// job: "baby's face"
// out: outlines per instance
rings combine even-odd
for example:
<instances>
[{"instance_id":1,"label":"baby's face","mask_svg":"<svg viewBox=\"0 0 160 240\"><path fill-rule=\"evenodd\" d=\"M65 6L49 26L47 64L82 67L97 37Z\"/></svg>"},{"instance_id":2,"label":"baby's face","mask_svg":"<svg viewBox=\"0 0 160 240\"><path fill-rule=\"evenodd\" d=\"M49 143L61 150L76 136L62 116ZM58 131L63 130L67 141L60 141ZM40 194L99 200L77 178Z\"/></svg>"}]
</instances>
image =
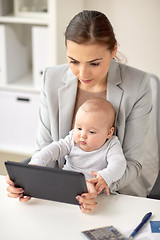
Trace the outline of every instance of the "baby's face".
<instances>
[{"instance_id":1,"label":"baby's face","mask_svg":"<svg viewBox=\"0 0 160 240\"><path fill-rule=\"evenodd\" d=\"M103 112L99 111L98 113L96 112L86 112L82 109L77 112L74 130L73 135L73 139L76 144L79 145L80 148L85 151L92 151L96 150L102 146L110 136L108 134L110 130L109 124Z\"/></svg>"}]
</instances>

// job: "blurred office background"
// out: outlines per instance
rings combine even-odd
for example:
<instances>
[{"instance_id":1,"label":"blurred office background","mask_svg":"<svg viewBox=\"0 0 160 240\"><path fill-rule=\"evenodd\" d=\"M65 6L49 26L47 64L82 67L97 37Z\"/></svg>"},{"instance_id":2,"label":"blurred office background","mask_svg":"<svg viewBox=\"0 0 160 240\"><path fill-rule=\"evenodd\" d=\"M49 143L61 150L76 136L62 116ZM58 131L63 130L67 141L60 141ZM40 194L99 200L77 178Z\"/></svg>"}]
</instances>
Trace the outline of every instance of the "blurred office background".
<instances>
[{"instance_id":1,"label":"blurred office background","mask_svg":"<svg viewBox=\"0 0 160 240\"><path fill-rule=\"evenodd\" d=\"M125 0L98 0L100 1L92 0L86 0L85 3L87 9L96 9L101 11L105 13L111 21L115 31L119 45L119 49L126 57L128 61L128 64L141 69L147 72L152 73L156 75L160 78L160 61L159 59L160 53L160 0Z\"/></svg>"}]
</instances>

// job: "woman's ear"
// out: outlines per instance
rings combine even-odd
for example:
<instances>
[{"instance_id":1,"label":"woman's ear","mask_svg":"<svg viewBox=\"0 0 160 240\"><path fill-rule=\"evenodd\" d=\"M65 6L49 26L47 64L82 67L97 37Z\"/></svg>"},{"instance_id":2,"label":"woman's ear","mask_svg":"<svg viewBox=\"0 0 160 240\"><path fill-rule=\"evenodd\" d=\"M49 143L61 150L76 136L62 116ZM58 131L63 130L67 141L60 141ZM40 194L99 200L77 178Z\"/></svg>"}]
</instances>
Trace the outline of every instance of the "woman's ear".
<instances>
[{"instance_id":1,"label":"woman's ear","mask_svg":"<svg viewBox=\"0 0 160 240\"><path fill-rule=\"evenodd\" d=\"M114 131L114 127L111 127L109 131L108 132L107 139L108 139L113 135Z\"/></svg>"},{"instance_id":2,"label":"woman's ear","mask_svg":"<svg viewBox=\"0 0 160 240\"><path fill-rule=\"evenodd\" d=\"M116 43L112 52L112 58L115 58L116 57L117 49L117 43Z\"/></svg>"}]
</instances>

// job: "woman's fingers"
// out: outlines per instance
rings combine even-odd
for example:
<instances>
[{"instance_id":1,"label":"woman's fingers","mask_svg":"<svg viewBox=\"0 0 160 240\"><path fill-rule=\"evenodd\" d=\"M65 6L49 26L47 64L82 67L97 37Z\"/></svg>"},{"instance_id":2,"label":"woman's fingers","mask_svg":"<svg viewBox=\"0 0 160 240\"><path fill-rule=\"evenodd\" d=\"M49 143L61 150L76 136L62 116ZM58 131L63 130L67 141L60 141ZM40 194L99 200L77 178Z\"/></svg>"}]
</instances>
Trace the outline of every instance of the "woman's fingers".
<instances>
[{"instance_id":1,"label":"woman's fingers","mask_svg":"<svg viewBox=\"0 0 160 240\"><path fill-rule=\"evenodd\" d=\"M14 182L10 180L9 176L7 174L6 179L6 181L8 185L6 191L7 189L8 195L7 193L8 197L13 198L19 198L19 201L22 202L26 202L30 200L32 198L28 196L25 196L23 195L24 191L24 189L20 188L14 187Z\"/></svg>"},{"instance_id":2,"label":"woman's fingers","mask_svg":"<svg viewBox=\"0 0 160 240\"><path fill-rule=\"evenodd\" d=\"M81 207L80 208L83 213L91 213L95 208L96 210L97 205L96 203L93 207L93 205L89 206L84 204L79 206Z\"/></svg>"},{"instance_id":3,"label":"woman's fingers","mask_svg":"<svg viewBox=\"0 0 160 240\"><path fill-rule=\"evenodd\" d=\"M93 211L90 209L84 209L83 206L80 206L81 211L84 213L91 213Z\"/></svg>"},{"instance_id":4,"label":"woman's fingers","mask_svg":"<svg viewBox=\"0 0 160 240\"><path fill-rule=\"evenodd\" d=\"M10 180L12 179L9 178L9 176L8 174L5 178L7 183L8 184L12 186L14 186L14 182Z\"/></svg>"},{"instance_id":5,"label":"woman's fingers","mask_svg":"<svg viewBox=\"0 0 160 240\"><path fill-rule=\"evenodd\" d=\"M8 197L13 198L19 198L19 201L22 202L28 202L31 198L32 197L26 196L23 195L24 190L21 188L16 188L12 186L9 185L7 188L8 193Z\"/></svg>"},{"instance_id":6,"label":"woman's fingers","mask_svg":"<svg viewBox=\"0 0 160 240\"><path fill-rule=\"evenodd\" d=\"M19 194L24 192L25 191L21 188L16 187L9 185L7 187L7 191L14 194Z\"/></svg>"},{"instance_id":7,"label":"woman's fingers","mask_svg":"<svg viewBox=\"0 0 160 240\"><path fill-rule=\"evenodd\" d=\"M95 208L96 210L97 204L95 201L95 198L91 199L87 198L89 199L80 196L79 195L77 200L79 201L81 211L85 213L91 213Z\"/></svg>"},{"instance_id":8,"label":"woman's fingers","mask_svg":"<svg viewBox=\"0 0 160 240\"><path fill-rule=\"evenodd\" d=\"M85 213L91 213L93 209L94 210L97 206L97 204L95 200L96 200L97 194L96 190L93 184L92 184L88 182L87 183L88 193L83 193L80 197L79 194L76 198L79 202L81 211Z\"/></svg>"},{"instance_id":9,"label":"woman's fingers","mask_svg":"<svg viewBox=\"0 0 160 240\"><path fill-rule=\"evenodd\" d=\"M8 197L14 198L18 198L19 197L23 194L24 190L21 188L15 188L14 186L14 182L12 181L11 180L7 174L6 179L6 181L8 185L6 191L7 189L8 195Z\"/></svg>"},{"instance_id":10,"label":"woman's fingers","mask_svg":"<svg viewBox=\"0 0 160 240\"><path fill-rule=\"evenodd\" d=\"M22 196L23 196L23 194L24 190L20 188L16 188L12 186L9 185L7 188L8 195L7 193L8 197L13 198L18 198Z\"/></svg>"},{"instance_id":11,"label":"woman's fingers","mask_svg":"<svg viewBox=\"0 0 160 240\"><path fill-rule=\"evenodd\" d=\"M79 201L80 205L83 204L87 204L91 205L95 203L95 197L84 195L86 196L82 195L84 196L78 196L75 198Z\"/></svg>"},{"instance_id":12,"label":"woman's fingers","mask_svg":"<svg viewBox=\"0 0 160 240\"><path fill-rule=\"evenodd\" d=\"M19 197L19 201L22 202L27 202L32 198L29 196L23 196L23 195Z\"/></svg>"},{"instance_id":13,"label":"woman's fingers","mask_svg":"<svg viewBox=\"0 0 160 240\"><path fill-rule=\"evenodd\" d=\"M24 194L16 194L8 193L7 196L11 198L18 198L22 196Z\"/></svg>"}]
</instances>

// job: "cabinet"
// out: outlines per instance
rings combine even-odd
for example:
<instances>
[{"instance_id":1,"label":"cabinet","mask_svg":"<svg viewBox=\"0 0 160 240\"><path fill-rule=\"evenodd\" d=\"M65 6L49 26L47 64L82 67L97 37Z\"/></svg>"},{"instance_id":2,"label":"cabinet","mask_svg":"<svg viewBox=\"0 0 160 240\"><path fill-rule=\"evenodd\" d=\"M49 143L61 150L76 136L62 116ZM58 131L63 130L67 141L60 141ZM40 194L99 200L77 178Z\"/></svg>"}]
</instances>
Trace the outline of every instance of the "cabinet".
<instances>
[{"instance_id":1,"label":"cabinet","mask_svg":"<svg viewBox=\"0 0 160 240\"><path fill-rule=\"evenodd\" d=\"M0 149L7 149L12 151L16 148L16 151L33 153L32 152L34 148L33 144L35 137L36 128L38 121L39 95L41 87L41 76L45 68L45 67L64 63L66 62L66 52L64 40L64 35L65 29L72 17L77 13L83 9L83 0L27 0L11 0L7 1L10 5L6 11L6 0L0 0L0 5L1 7L5 6L5 12L1 8L0 17L0 104L0 113L2 117L0 120ZM33 101L25 101L27 93L27 99L37 99ZM19 137L19 133L17 131L22 132L21 137ZM23 133L22 128L27 131Z\"/></svg>"},{"instance_id":2,"label":"cabinet","mask_svg":"<svg viewBox=\"0 0 160 240\"><path fill-rule=\"evenodd\" d=\"M0 110L1 114L0 123L0 150L12 152L17 153L22 153L27 155L31 155L33 153L36 139L35 140L38 123L38 116L39 98L39 94L32 93L26 92L26 93L19 91L14 91L0 90Z\"/></svg>"},{"instance_id":3,"label":"cabinet","mask_svg":"<svg viewBox=\"0 0 160 240\"><path fill-rule=\"evenodd\" d=\"M64 40L64 35L65 29L72 17L77 13L83 9L83 0L29 0L11 0L7 1L13 6L13 10L9 9L11 13L8 15L0 15L0 88L5 87L12 89L16 89L34 91L39 91L41 86L37 84L39 81L39 73L35 75L34 68L38 69L37 64L41 65L39 72L42 72L46 66L61 64L66 62L66 52ZM35 46L40 47L39 51L33 49ZM16 75L10 77L11 71ZM45 34L44 38L37 37L41 35ZM38 57L40 62L34 62ZM11 69L15 69L14 73ZM44 58L41 57L43 53ZM38 30L35 30L36 26Z\"/></svg>"}]
</instances>

